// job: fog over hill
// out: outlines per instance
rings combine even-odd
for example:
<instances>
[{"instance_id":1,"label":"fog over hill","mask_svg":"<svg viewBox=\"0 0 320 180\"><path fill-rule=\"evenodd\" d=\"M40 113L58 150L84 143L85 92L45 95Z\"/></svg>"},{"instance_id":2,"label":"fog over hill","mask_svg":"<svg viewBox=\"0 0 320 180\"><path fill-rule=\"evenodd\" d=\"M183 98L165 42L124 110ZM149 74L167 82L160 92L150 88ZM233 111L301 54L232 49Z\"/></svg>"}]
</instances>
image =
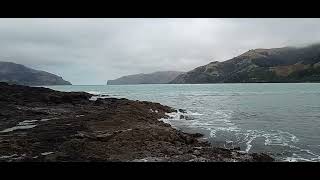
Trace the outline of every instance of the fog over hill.
<instances>
[{"instance_id":1,"label":"fog over hill","mask_svg":"<svg viewBox=\"0 0 320 180\"><path fill-rule=\"evenodd\" d=\"M0 22L0 61L7 61L25 65L31 68L58 74L74 84L105 84L108 79L115 79L124 75L142 73L147 74L151 72L172 70L186 72L214 61L222 62L237 56L251 49L261 48L266 49L277 47L294 46L301 46L320 42L320 19L316 18L234 18L184 18L180 19L170 18L92 18L88 19L84 18L56 18L24 18L18 19L12 18L8 19L2 18Z\"/></svg>"}]
</instances>

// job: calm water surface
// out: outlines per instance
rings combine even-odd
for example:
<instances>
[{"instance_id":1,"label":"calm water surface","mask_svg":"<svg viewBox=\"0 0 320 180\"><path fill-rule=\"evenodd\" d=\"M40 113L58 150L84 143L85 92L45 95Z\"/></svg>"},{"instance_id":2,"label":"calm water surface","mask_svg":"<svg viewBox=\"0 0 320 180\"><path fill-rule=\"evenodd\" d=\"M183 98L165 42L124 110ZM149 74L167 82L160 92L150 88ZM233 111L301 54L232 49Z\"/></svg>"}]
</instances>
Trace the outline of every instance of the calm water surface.
<instances>
[{"instance_id":1,"label":"calm water surface","mask_svg":"<svg viewBox=\"0 0 320 180\"><path fill-rule=\"evenodd\" d=\"M270 153L276 158L280 160L291 161L320 161L320 84L313 83L289 84L212 84L190 85L127 85L69 86L48 86L49 88L62 91L83 91L98 94L105 94L115 97L122 97L135 100L143 100L156 102L176 108L187 109L190 120L180 119L179 114L172 114L170 119L165 120L177 128L189 132L200 132L204 133L206 138L214 145L230 148L240 146L242 151L253 152L265 152Z\"/></svg>"}]
</instances>

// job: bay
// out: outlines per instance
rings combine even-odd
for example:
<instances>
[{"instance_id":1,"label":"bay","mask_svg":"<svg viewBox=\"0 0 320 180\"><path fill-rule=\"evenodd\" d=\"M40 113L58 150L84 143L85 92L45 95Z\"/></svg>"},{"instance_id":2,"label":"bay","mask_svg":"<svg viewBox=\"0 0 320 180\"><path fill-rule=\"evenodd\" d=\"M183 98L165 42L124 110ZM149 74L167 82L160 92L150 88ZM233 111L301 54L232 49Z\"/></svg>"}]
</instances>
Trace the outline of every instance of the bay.
<instances>
[{"instance_id":1,"label":"bay","mask_svg":"<svg viewBox=\"0 0 320 180\"><path fill-rule=\"evenodd\" d=\"M236 83L234 84L162 84L128 85L77 85L55 86L46 86L49 88L61 91L83 91L99 95L103 94L118 98L126 98L134 100L140 100L156 102L173 107L177 109L185 109L187 118L181 118L181 113L171 114L171 119L164 120L176 128L189 132L200 132L205 134L205 139L212 143L212 145L229 148L236 147L240 147L242 151L253 153L254 152L262 152L269 153L277 159L287 161L320 161L320 84L314 83Z\"/></svg>"}]
</instances>

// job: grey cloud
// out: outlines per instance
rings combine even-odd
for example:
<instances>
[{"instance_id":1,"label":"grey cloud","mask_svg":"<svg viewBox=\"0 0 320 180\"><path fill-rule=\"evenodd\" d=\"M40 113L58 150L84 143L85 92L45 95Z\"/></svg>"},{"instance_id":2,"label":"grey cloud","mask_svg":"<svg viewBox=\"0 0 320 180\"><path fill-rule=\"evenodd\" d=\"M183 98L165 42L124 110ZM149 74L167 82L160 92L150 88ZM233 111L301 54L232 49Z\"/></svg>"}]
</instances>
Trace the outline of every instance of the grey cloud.
<instances>
[{"instance_id":1,"label":"grey cloud","mask_svg":"<svg viewBox=\"0 0 320 180\"><path fill-rule=\"evenodd\" d=\"M0 59L24 64L32 67L49 71L58 74L75 84L103 84L107 80L134 73L146 73L163 70L177 70L186 71L215 60L222 61L238 55L250 49L259 48L267 48L287 46L298 46L320 42L320 19L315 19L0 19Z\"/></svg>"}]
</instances>

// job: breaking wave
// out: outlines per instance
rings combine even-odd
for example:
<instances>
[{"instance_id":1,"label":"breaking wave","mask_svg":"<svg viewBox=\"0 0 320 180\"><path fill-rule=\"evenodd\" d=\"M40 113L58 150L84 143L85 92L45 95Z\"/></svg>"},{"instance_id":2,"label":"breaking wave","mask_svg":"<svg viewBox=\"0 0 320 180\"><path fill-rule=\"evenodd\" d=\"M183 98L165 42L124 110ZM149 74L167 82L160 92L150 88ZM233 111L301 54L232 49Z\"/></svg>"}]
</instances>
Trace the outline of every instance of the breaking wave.
<instances>
[{"instance_id":1,"label":"breaking wave","mask_svg":"<svg viewBox=\"0 0 320 180\"><path fill-rule=\"evenodd\" d=\"M255 145L254 141L260 138L264 139L263 144L264 146L273 147L283 147L290 148L292 153L286 155L280 156L279 160L284 161L288 161L292 162L299 161L320 161L320 156L307 149L300 148L296 145L300 140L293 134L289 132L278 130L271 130L267 131L261 130L247 130L239 128L236 124L231 121L232 111L219 111L221 110L213 112L213 117L216 117L210 121L201 119L206 115L196 112L189 111L183 112L179 111L165 114L169 117L160 119L164 122L169 124L175 128L188 127L196 129L201 129L209 131L207 138L215 139L217 137L217 133L229 133L234 136L234 139L226 137L224 147L231 144L232 148L236 146L244 146L242 152L250 153ZM307 153L308 158L305 157Z\"/></svg>"}]
</instances>

